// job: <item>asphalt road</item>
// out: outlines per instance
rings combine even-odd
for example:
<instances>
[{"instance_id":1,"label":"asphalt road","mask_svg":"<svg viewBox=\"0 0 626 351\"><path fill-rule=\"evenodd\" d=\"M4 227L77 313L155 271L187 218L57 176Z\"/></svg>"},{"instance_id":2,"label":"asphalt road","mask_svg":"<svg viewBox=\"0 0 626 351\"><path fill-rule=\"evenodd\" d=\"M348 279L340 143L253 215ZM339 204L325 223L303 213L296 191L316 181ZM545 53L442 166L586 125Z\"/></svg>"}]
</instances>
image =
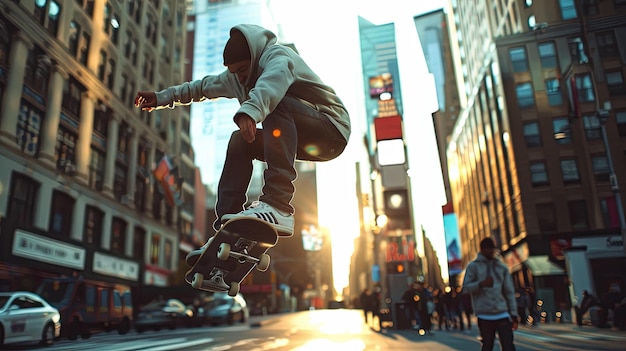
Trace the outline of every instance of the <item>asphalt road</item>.
<instances>
[{"instance_id":1,"label":"asphalt road","mask_svg":"<svg viewBox=\"0 0 626 351\"><path fill-rule=\"evenodd\" d=\"M69 351L76 350L105 351L129 351L133 350L152 351L186 350L221 351L229 350L258 351L264 350L329 351L333 350L352 351L392 350L397 351L433 350L444 351L458 350L462 351L481 350L475 327L470 333L434 330L434 335L422 336L413 330L375 329L365 324L359 310L319 310L251 318L249 323L230 326L183 328L172 330L151 331L140 334L133 331L125 335L119 335L115 332L97 334L88 339L68 340L63 338L49 347L30 344L3 348L9 350L24 350ZM570 324L547 324L532 328L524 327L515 332L516 351L626 350L626 332L614 331L592 327L579 328ZM493 351L500 350L497 345Z\"/></svg>"}]
</instances>

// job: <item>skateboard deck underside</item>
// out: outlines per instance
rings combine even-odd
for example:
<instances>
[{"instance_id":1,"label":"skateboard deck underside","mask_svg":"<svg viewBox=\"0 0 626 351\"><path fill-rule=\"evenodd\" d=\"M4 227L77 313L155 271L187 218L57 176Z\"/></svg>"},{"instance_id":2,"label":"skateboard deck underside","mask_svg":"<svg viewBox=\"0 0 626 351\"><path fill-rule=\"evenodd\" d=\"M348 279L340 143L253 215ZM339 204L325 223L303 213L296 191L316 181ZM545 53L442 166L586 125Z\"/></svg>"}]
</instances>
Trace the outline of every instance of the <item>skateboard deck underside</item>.
<instances>
[{"instance_id":1,"label":"skateboard deck underside","mask_svg":"<svg viewBox=\"0 0 626 351\"><path fill-rule=\"evenodd\" d=\"M255 258L260 258L267 250L275 245L277 241L277 233L269 224L263 221L251 218L242 218L229 221L219 230L213 240L195 264L185 275L186 281L191 284L196 273L202 273L205 277L199 289L209 291L229 291L231 282L241 282L256 265L256 263L230 256L225 260L218 259L218 253L220 249L220 244L225 243L230 244L230 253L244 253Z\"/></svg>"}]
</instances>

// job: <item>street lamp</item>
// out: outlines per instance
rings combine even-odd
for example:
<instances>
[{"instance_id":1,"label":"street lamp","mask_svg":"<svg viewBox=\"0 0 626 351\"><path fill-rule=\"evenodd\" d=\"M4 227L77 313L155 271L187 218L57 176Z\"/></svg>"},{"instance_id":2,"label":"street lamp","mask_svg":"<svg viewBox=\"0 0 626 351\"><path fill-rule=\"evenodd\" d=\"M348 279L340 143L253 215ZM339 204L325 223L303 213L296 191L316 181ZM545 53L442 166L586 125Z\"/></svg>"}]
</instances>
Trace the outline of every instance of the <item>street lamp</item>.
<instances>
[{"instance_id":1,"label":"street lamp","mask_svg":"<svg viewBox=\"0 0 626 351\"><path fill-rule=\"evenodd\" d=\"M606 130L606 126L609 116L609 109L598 109L596 115L600 123L601 131L608 161L610 175L609 176L612 191L613 191L618 213L624 251L626 251L626 221L624 213L618 181L615 172L611 154L611 150L608 141Z\"/></svg>"}]
</instances>

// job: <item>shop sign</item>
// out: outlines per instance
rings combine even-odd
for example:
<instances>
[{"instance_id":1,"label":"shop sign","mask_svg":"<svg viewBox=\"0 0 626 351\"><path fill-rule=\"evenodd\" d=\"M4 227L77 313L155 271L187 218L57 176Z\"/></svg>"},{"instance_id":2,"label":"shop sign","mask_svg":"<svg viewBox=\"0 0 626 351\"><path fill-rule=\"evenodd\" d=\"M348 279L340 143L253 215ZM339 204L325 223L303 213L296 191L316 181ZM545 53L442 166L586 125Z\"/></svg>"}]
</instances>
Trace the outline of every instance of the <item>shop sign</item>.
<instances>
[{"instance_id":1,"label":"shop sign","mask_svg":"<svg viewBox=\"0 0 626 351\"><path fill-rule=\"evenodd\" d=\"M95 251L93 261L93 272L105 275L116 277L133 281L137 281L139 278L139 265L135 262L111 256L97 252Z\"/></svg>"},{"instance_id":2,"label":"shop sign","mask_svg":"<svg viewBox=\"0 0 626 351\"><path fill-rule=\"evenodd\" d=\"M580 238L576 238L572 239L572 246L586 246L588 251L608 251L623 250L623 238L618 235L613 236L592 237Z\"/></svg>"},{"instance_id":3,"label":"shop sign","mask_svg":"<svg viewBox=\"0 0 626 351\"><path fill-rule=\"evenodd\" d=\"M22 257L38 261L75 269L83 270L85 262L85 250L82 248L21 230L15 230L12 252L13 255Z\"/></svg>"}]
</instances>

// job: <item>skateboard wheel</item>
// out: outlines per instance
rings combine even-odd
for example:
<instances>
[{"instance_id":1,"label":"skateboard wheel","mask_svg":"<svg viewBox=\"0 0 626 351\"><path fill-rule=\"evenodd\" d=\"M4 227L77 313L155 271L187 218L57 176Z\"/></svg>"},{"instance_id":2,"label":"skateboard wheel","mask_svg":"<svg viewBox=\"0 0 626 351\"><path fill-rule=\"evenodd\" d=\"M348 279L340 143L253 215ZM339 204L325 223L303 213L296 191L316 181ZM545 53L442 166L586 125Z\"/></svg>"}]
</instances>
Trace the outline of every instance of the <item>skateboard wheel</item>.
<instances>
[{"instance_id":1,"label":"skateboard wheel","mask_svg":"<svg viewBox=\"0 0 626 351\"><path fill-rule=\"evenodd\" d=\"M192 287L197 288L195 289L200 289L202 285L204 277L202 273L195 273L194 275L191 283Z\"/></svg>"},{"instance_id":2,"label":"skateboard wheel","mask_svg":"<svg viewBox=\"0 0 626 351\"><path fill-rule=\"evenodd\" d=\"M231 248L230 244L226 243L221 243L218 249L217 254L218 259L222 260L226 260L228 259L230 254Z\"/></svg>"},{"instance_id":3,"label":"skateboard wheel","mask_svg":"<svg viewBox=\"0 0 626 351\"><path fill-rule=\"evenodd\" d=\"M270 256L267 254L262 254L260 257L259 262L257 265L257 270L262 272L266 271L269 267L270 263Z\"/></svg>"},{"instance_id":4,"label":"skateboard wheel","mask_svg":"<svg viewBox=\"0 0 626 351\"><path fill-rule=\"evenodd\" d=\"M230 288L228 292L228 295L233 297L237 295L238 294L240 289L240 285L239 282L236 282L234 281L230 283Z\"/></svg>"}]
</instances>

